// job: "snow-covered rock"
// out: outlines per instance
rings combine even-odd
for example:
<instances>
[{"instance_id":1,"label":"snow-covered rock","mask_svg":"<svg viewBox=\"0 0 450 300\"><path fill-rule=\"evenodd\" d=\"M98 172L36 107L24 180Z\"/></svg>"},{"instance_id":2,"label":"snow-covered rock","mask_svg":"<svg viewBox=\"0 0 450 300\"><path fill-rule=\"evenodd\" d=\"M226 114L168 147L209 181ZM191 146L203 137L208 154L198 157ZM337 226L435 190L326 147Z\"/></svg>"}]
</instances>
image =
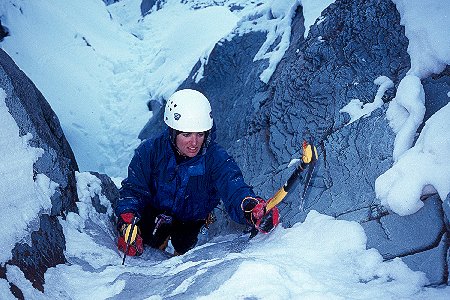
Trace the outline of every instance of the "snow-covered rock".
<instances>
[{"instance_id":1,"label":"snow-covered rock","mask_svg":"<svg viewBox=\"0 0 450 300\"><path fill-rule=\"evenodd\" d=\"M0 48L0 87L6 94L5 102L11 115L19 128L19 132L21 136L31 135L27 142L30 146L41 150L40 156L32 167L36 183L44 174L47 178L47 187L52 186L52 194L41 197L50 197L51 209L42 209L37 216L33 216L28 225L30 237L26 237L22 240L17 240L15 246L11 251L12 256L5 265L17 265L37 289L42 289L44 281L43 276L47 268L66 262L63 254L65 242L61 226L58 221L57 217L62 216L71 211L77 211L75 204L77 197L74 171L78 168L72 151L61 128L57 117L45 99L37 88L4 51ZM26 207L13 213L18 215L8 215L4 221L8 222L8 217L14 220L24 218L30 208ZM13 178L20 175L21 169L1 175ZM1 201L7 206L9 202L8 198L12 198L16 195L1 195L6 198ZM30 199L18 199L25 203ZM5 206L2 212L8 212ZM9 182L2 181L2 185Z\"/></svg>"},{"instance_id":2,"label":"snow-covered rock","mask_svg":"<svg viewBox=\"0 0 450 300\"><path fill-rule=\"evenodd\" d=\"M405 260L413 269L424 271L435 285L447 281L446 270L448 245L445 241L447 235L441 201L426 201L427 210L412 217L401 217L383 207L375 195L375 179L392 166L395 135L385 117L388 103L394 99L394 90L405 76L411 65L407 51L408 43L396 6L390 2L342 0L332 3L310 29L306 39L301 6L293 19L290 45L267 85L257 79L262 70L267 67L268 60L252 60L265 39L265 33L252 31L219 43L212 52L206 65L198 64L181 87L197 88L206 94L211 100L218 131L218 140L227 147L242 167L245 176L262 196L269 198L289 176L293 167L288 167L289 162L298 156L303 138L315 138L320 155L312 185L304 204L305 211L301 211L298 195L303 186L299 186L280 206L284 226L290 226L302 220L311 209L343 219L358 221L367 228L368 244L380 250L386 260L397 256L410 258ZM427 100L426 107L435 112L446 104L442 93L448 91L449 77L445 70L441 75L424 79L423 87ZM341 109L352 101L360 103L362 113L358 120L351 120ZM203 77L197 81L195 75L203 67ZM410 236L406 242L402 236Z\"/></svg>"}]
</instances>

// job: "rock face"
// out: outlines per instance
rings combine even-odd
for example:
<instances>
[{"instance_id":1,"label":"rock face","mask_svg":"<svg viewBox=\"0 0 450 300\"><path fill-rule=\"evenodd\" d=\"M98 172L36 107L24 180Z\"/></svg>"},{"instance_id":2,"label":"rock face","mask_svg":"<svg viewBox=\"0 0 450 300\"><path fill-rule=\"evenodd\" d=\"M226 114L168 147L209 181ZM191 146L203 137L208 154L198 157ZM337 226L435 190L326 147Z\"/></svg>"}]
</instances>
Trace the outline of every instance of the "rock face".
<instances>
[{"instance_id":1,"label":"rock face","mask_svg":"<svg viewBox=\"0 0 450 300\"><path fill-rule=\"evenodd\" d=\"M144 16L151 12L152 9L158 10L161 9L163 4L166 3L166 0L142 0L140 6L141 11L141 15Z\"/></svg>"},{"instance_id":2,"label":"rock face","mask_svg":"<svg viewBox=\"0 0 450 300\"><path fill-rule=\"evenodd\" d=\"M2 41L7 35L8 37L8 33L7 29L2 26L1 21L0 19L0 41Z\"/></svg>"},{"instance_id":3,"label":"rock face","mask_svg":"<svg viewBox=\"0 0 450 300\"><path fill-rule=\"evenodd\" d=\"M63 216L70 211L76 212L77 208L74 202L78 200L76 188L75 172L78 168L72 151L61 128L57 117L43 96L25 74L21 71L4 51L0 48L0 87L6 91L7 97L5 101L10 112L19 127L21 136L30 133L34 136L29 142L32 147L44 149L44 153L33 166L34 174L44 174L59 185L51 198L52 204L51 214L40 214L40 225L38 230L31 234L31 245L24 243L17 243L12 251L13 255L11 260L5 264L18 266L37 289L42 290L44 281L43 275L48 268L65 262L64 254L65 240L61 226L58 220L58 216ZM12 285L12 291L20 298L20 291ZM5 278L5 266L3 266L0 275Z\"/></svg>"},{"instance_id":4,"label":"rock face","mask_svg":"<svg viewBox=\"0 0 450 300\"><path fill-rule=\"evenodd\" d=\"M413 216L401 217L386 210L375 197L374 180L391 166L394 135L385 118L386 104L368 116L348 125L349 117L339 111L354 98L365 103L373 102L379 87L373 81L381 75L389 77L396 88L411 66L407 50L408 43L395 5L389 1L337 0L322 13L323 19L312 26L305 40L301 6L293 20L290 46L268 84L259 81L258 76L267 65L265 61L253 61L254 56L266 38L264 33L253 32L238 36L217 45L204 68L203 78L197 82L193 79L200 66L196 66L189 77L180 88L193 88L202 91L211 101L219 140L237 160L247 180L262 197L269 198L285 181L294 167L287 167L292 158L298 158L303 138L314 138L318 146L320 159L317 164L314 179L301 211L299 196L301 184L280 205L284 226L290 226L302 220L311 209L339 218L357 221L365 228L368 238L368 247L377 248L386 260L400 256L412 269L426 272L431 284L440 284L448 282L448 234L441 200L435 195L425 201L425 207ZM423 80L427 103L427 118L447 103L441 103L450 87L449 68L442 73ZM395 95L395 89L388 89L382 99L387 104ZM151 130L145 133L152 136Z\"/></svg>"},{"instance_id":5,"label":"rock face","mask_svg":"<svg viewBox=\"0 0 450 300\"><path fill-rule=\"evenodd\" d=\"M105 196L111 203L111 205L114 209L117 205L117 202L119 198L119 190L109 176L95 172L89 172L98 178L101 182L101 194ZM92 199L93 206L98 213L107 213L107 208L100 203L99 195L95 195Z\"/></svg>"}]
</instances>

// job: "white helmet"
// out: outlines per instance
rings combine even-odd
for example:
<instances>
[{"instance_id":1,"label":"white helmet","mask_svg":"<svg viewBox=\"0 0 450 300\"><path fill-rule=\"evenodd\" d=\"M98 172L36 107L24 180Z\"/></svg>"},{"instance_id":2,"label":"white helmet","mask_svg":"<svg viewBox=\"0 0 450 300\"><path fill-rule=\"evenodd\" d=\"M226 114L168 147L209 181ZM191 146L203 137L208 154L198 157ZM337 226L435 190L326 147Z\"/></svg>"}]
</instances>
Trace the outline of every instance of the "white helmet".
<instances>
[{"instance_id":1,"label":"white helmet","mask_svg":"<svg viewBox=\"0 0 450 300\"><path fill-rule=\"evenodd\" d=\"M184 89L175 92L167 101L164 114L164 121L169 127L182 132L202 132L210 130L213 125L213 121L210 104L207 98L201 93L195 90L189 89Z\"/></svg>"}]
</instances>

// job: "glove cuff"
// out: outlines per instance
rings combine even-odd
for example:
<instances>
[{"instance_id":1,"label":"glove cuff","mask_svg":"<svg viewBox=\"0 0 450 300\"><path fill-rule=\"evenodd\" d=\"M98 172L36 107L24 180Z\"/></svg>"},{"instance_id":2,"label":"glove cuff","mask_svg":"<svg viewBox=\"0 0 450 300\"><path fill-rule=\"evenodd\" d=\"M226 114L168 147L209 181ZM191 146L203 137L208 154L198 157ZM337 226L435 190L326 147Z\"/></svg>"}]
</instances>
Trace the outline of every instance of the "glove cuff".
<instances>
[{"instance_id":1,"label":"glove cuff","mask_svg":"<svg viewBox=\"0 0 450 300\"><path fill-rule=\"evenodd\" d=\"M119 215L117 222L117 230L121 233L124 227L124 225L129 224L131 224L133 219L135 215L133 212L127 212Z\"/></svg>"},{"instance_id":2,"label":"glove cuff","mask_svg":"<svg viewBox=\"0 0 450 300\"><path fill-rule=\"evenodd\" d=\"M125 222L123 223L131 224L134 217L134 213L130 212L126 212L128 213L122 213L120 216L120 218Z\"/></svg>"},{"instance_id":3,"label":"glove cuff","mask_svg":"<svg viewBox=\"0 0 450 300\"><path fill-rule=\"evenodd\" d=\"M265 212L266 202L262 199L258 197L254 197L248 196L243 199L241 203L241 208L244 212L244 216L248 223L255 225L258 219L259 219L263 216Z\"/></svg>"},{"instance_id":4,"label":"glove cuff","mask_svg":"<svg viewBox=\"0 0 450 300\"><path fill-rule=\"evenodd\" d=\"M264 200L259 197L256 197L248 196L244 198L241 203L241 209L245 212L251 212L256 205L261 202L264 202Z\"/></svg>"}]
</instances>

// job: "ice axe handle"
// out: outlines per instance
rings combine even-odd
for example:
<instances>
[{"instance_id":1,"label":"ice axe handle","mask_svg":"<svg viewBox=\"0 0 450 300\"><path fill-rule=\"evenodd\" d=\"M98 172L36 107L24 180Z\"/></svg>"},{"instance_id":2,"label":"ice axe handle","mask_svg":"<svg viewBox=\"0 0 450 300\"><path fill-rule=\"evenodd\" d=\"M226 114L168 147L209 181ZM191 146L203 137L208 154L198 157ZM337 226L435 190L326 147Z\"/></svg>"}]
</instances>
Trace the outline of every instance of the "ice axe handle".
<instances>
[{"instance_id":1,"label":"ice axe handle","mask_svg":"<svg viewBox=\"0 0 450 300\"><path fill-rule=\"evenodd\" d=\"M134 217L133 217L131 225L130 234L128 236L126 250L124 253L122 264L123 265L124 265L128 250L129 250L130 242L131 244L131 239L133 235L134 227L135 227L138 220L139 220L136 216Z\"/></svg>"},{"instance_id":2,"label":"ice axe handle","mask_svg":"<svg viewBox=\"0 0 450 300\"><path fill-rule=\"evenodd\" d=\"M284 199L288 192L292 190L296 185L299 181L300 175L304 169L304 167L302 163L300 163L293 172L289 178L286 182L276 193L273 198L271 198L268 202L266 207L266 211L268 211L278 204Z\"/></svg>"}]
</instances>

